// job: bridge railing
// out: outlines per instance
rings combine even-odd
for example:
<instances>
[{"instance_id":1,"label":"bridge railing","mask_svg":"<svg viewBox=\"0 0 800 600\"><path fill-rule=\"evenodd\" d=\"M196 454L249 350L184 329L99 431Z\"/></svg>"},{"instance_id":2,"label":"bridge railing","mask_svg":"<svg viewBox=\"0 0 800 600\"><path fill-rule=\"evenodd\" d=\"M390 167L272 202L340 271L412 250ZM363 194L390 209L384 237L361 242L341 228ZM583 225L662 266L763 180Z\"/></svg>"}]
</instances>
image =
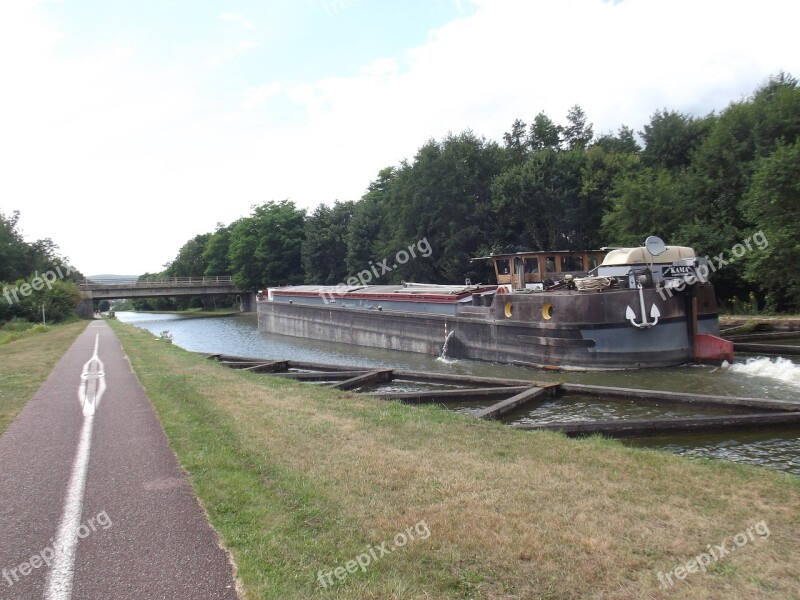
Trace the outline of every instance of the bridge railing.
<instances>
[{"instance_id":1,"label":"bridge railing","mask_svg":"<svg viewBox=\"0 0 800 600\"><path fill-rule=\"evenodd\" d=\"M191 287L204 286L233 285L231 276L206 276L204 277L156 277L143 279L91 278L83 280L79 285L82 287L109 287L140 288L174 286L184 286Z\"/></svg>"}]
</instances>

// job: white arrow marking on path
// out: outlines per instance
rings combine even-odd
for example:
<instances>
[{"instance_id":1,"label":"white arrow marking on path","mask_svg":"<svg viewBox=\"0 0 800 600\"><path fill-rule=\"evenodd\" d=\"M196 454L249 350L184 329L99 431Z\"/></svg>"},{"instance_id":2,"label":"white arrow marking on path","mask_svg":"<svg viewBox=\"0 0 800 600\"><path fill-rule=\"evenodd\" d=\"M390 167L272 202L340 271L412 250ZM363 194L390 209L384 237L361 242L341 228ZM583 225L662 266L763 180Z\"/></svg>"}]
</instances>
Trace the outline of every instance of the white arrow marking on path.
<instances>
[{"instance_id":1,"label":"white arrow marking on path","mask_svg":"<svg viewBox=\"0 0 800 600\"><path fill-rule=\"evenodd\" d=\"M94 416L106 387L103 362L98 357L99 335L97 333L93 356L84 364L78 395L81 404L84 420L74 461L61 520L54 546L54 557L44 596L45 600L69 600L72 592L75 559L90 452Z\"/></svg>"},{"instance_id":2,"label":"white arrow marking on path","mask_svg":"<svg viewBox=\"0 0 800 600\"><path fill-rule=\"evenodd\" d=\"M97 333L95 347L93 355L84 365L81 377L82 383L78 391L79 398L83 411L84 416L89 416L94 414L106 389L104 366L98 355L99 337Z\"/></svg>"}]
</instances>

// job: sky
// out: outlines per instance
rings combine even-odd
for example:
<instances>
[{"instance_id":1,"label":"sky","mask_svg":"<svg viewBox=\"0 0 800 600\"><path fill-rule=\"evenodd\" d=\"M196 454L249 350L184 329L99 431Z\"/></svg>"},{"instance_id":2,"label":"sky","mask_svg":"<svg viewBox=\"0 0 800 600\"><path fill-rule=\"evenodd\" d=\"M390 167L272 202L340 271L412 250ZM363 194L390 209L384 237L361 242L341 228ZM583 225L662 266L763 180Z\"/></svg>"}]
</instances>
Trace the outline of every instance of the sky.
<instances>
[{"instance_id":1,"label":"sky","mask_svg":"<svg viewBox=\"0 0 800 600\"><path fill-rule=\"evenodd\" d=\"M0 212L21 211L20 227L28 241L49 237L83 274L136 274L161 271L188 239L250 214L252 205L288 198L307 210L339 200L358 200L381 169L412 158L424 142L467 130L499 142L518 117L529 124L540 111L562 124L571 105L581 105L596 134L617 131L623 124L639 132L656 110L667 109L702 116L746 98L780 70L800 78L800 53L796 44L800 2L787 0L427 0L0 0Z\"/></svg>"}]
</instances>

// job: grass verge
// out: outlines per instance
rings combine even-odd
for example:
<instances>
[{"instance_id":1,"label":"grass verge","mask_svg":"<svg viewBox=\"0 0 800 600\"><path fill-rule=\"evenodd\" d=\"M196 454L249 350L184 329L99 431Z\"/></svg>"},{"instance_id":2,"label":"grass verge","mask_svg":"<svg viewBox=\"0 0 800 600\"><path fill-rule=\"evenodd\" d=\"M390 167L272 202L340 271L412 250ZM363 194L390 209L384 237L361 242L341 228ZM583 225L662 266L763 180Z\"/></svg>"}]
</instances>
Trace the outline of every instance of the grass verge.
<instances>
[{"instance_id":1,"label":"grass verge","mask_svg":"<svg viewBox=\"0 0 800 600\"><path fill-rule=\"evenodd\" d=\"M16 417L22 408L35 393L50 373L55 365L79 334L88 324L84 321L62 325L48 326L37 325L22 329L13 327L11 332L0 330L0 432L1 434ZM3 337L3 333L10 334Z\"/></svg>"},{"instance_id":2,"label":"grass verge","mask_svg":"<svg viewBox=\"0 0 800 600\"><path fill-rule=\"evenodd\" d=\"M248 598L427 599L474 598L800 598L800 568L796 543L800 535L800 479L753 467L681 458L666 453L628 448L600 437L577 442L553 433L527 433L435 408L410 407L224 368L120 322L111 322L211 520L234 557ZM695 573L675 570L716 545L734 546L738 535L763 522L769 534L751 536L746 543ZM339 568L339 577L325 589L317 576ZM358 557L375 556L363 570L353 562ZM658 574L670 573L673 586L659 581Z\"/></svg>"}]
</instances>

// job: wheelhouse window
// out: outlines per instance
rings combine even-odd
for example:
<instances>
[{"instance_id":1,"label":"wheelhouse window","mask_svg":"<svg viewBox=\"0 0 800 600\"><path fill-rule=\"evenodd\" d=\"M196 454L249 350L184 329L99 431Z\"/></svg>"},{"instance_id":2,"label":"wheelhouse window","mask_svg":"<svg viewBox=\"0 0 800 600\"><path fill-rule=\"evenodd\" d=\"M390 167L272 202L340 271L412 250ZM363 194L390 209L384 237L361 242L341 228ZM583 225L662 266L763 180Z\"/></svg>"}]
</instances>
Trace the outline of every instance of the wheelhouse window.
<instances>
[{"instance_id":1,"label":"wheelhouse window","mask_svg":"<svg viewBox=\"0 0 800 600\"><path fill-rule=\"evenodd\" d=\"M580 272L584 270L583 261L583 256L579 255L566 255L561 257L561 272Z\"/></svg>"},{"instance_id":2,"label":"wheelhouse window","mask_svg":"<svg viewBox=\"0 0 800 600\"><path fill-rule=\"evenodd\" d=\"M505 275L510 274L510 264L509 259L497 259L496 262L497 275Z\"/></svg>"},{"instance_id":3,"label":"wheelhouse window","mask_svg":"<svg viewBox=\"0 0 800 600\"><path fill-rule=\"evenodd\" d=\"M588 259L589 265L589 270L593 270L594 269L598 266L599 262L598 256L596 255L589 255Z\"/></svg>"},{"instance_id":4,"label":"wheelhouse window","mask_svg":"<svg viewBox=\"0 0 800 600\"><path fill-rule=\"evenodd\" d=\"M538 258L525 258L525 274L539 274L539 269Z\"/></svg>"},{"instance_id":5,"label":"wheelhouse window","mask_svg":"<svg viewBox=\"0 0 800 600\"><path fill-rule=\"evenodd\" d=\"M547 256L545 259L546 273L556 273L556 258L553 256Z\"/></svg>"}]
</instances>

